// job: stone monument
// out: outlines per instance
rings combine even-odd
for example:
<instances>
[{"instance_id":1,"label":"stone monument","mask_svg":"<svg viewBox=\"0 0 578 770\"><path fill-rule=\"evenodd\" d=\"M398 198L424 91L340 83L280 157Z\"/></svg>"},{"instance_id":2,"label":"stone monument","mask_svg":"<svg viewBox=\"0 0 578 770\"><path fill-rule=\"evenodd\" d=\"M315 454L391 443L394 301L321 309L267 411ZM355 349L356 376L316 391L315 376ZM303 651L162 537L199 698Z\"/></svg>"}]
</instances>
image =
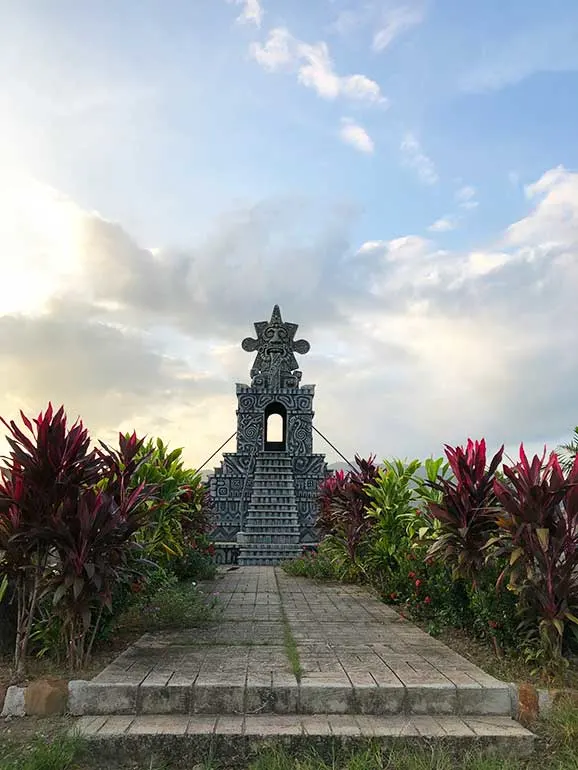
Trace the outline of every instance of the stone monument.
<instances>
[{"instance_id":1,"label":"stone monument","mask_svg":"<svg viewBox=\"0 0 578 770\"><path fill-rule=\"evenodd\" d=\"M300 385L301 375L295 353L306 354L310 347L306 340L294 340L298 325L282 321L279 307L275 304L270 321L255 322L256 339L247 338L242 341L243 350L257 354L250 372L251 385L237 384L237 452L224 454L222 464L209 479L209 488L214 501L218 519L213 535L217 545L236 541L239 549L238 564L274 564L300 554L304 544L315 544L318 539L314 525L317 512L317 497L319 485L328 473L324 454L313 454L313 401L315 385ZM274 420L279 431L274 436Z\"/></svg>"}]
</instances>

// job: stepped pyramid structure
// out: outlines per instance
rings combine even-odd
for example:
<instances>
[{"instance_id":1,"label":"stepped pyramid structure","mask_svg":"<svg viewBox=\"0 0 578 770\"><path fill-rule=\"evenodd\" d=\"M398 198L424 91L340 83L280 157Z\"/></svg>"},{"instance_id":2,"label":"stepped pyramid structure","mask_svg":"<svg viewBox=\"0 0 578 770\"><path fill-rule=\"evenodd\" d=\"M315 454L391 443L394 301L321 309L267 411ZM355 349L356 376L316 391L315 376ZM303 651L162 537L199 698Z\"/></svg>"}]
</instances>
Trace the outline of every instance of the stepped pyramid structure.
<instances>
[{"instance_id":1,"label":"stepped pyramid structure","mask_svg":"<svg viewBox=\"0 0 578 770\"><path fill-rule=\"evenodd\" d=\"M218 524L212 535L217 544L236 541L239 548L238 563L242 565L273 565L300 554L303 544L317 543L317 534L314 527L317 509L316 499L319 485L328 473L324 455L313 453L313 385L300 385L301 375L294 353L306 354L310 344L304 340L294 340L298 325L284 322L277 304L269 320L255 323L256 339L246 338L242 344L243 350L258 353L250 371L251 385L237 384L237 452L225 454L221 465L209 479L209 487L218 513ZM280 429L273 435L274 419Z\"/></svg>"}]
</instances>

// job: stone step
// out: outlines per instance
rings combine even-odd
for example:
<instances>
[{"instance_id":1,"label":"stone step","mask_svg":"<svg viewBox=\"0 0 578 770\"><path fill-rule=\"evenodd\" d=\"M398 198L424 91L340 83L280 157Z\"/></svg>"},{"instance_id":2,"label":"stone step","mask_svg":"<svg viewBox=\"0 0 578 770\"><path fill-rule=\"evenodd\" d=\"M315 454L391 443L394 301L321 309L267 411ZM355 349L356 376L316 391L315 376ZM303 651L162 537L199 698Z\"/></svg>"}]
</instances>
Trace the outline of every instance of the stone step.
<instances>
[{"instance_id":1,"label":"stone step","mask_svg":"<svg viewBox=\"0 0 578 770\"><path fill-rule=\"evenodd\" d=\"M270 512L275 512L283 514L291 518L297 517L298 512L295 500L292 505L287 503L267 502L255 502L251 501L248 507L248 515L255 515L266 514Z\"/></svg>"},{"instance_id":2,"label":"stone step","mask_svg":"<svg viewBox=\"0 0 578 770\"><path fill-rule=\"evenodd\" d=\"M293 469L293 463L291 458L279 458L279 459L263 461L264 460L257 460L255 467L258 470L274 470L278 469L282 470Z\"/></svg>"},{"instance_id":3,"label":"stone step","mask_svg":"<svg viewBox=\"0 0 578 770\"><path fill-rule=\"evenodd\" d=\"M267 511L249 511L244 521L243 530L245 530L249 525L261 527L262 525L266 529L274 529L280 532L286 531L286 527L290 529L293 527L298 526L299 522L297 515L293 515L286 513L280 517L276 518L272 518Z\"/></svg>"},{"instance_id":4,"label":"stone step","mask_svg":"<svg viewBox=\"0 0 578 770\"><path fill-rule=\"evenodd\" d=\"M241 547L245 550L259 550L262 546L267 547L270 545L284 545L288 544L299 545L299 532L293 533L281 532L277 531L272 532L252 531L246 530L242 533L244 537L243 540L239 540Z\"/></svg>"},{"instance_id":5,"label":"stone step","mask_svg":"<svg viewBox=\"0 0 578 770\"><path fill-rule=\"evenodd\" d=\"M299 683L290 673L279 674L266 670L254 676L254 681L215 673L214 677L189 683L157 684L153 681L142 683L129 682L119 673L113 682L100 681L76 682L71 690L69 708L72 715L108 715L233 713L326 714L404 715L510 717L513 711L512 698L508 684L498 681L483 687L472 680L462 685L418 682L411 684L398 683L379 685L365 677L353 686L345 674L312 673L303 677Z\"/></svg>"},{"instance_id":6,"label":"stone step","mask_svg":"<svg viewBox=\"0 0 578 770\"><path fill-rule=\"evenodd\" d=\"M275 550L267 550L260 546L254 545L255 546L240 550L238 560L239 565L268 566L273 566L281 564L285 561L296 558L301 553L293 545L290 550L280 550L284 546L280 546Z\"/></svg>"},{"instance_id":7,"label":"stone step","mask_svg":"<svg viewBox=\"0 0 578 770\"><path fill-rule=\"evenodd\" d=\"M297 551L266 551L255 548L242 550L239 554L238 561L239 565L248 566L277 566L290 559L294 559L300 553Z\"/></svg>"},{"instance_id":8,"label":"stone step","mask_svg":"<svg viewBox=\"0 0 578 770\"><path fill-rule=\"evenodd\" d=\"M274 503L258 503L254 504L250 504L248 508L248 515L253 515L258 516L262 514L269 515L287 516L292 518L298 515L298 513L296 505L292 506L285 505Z\"/></svg>"},{"instance_id":9,"label":"stone step","mask_svg":"<svg viewBox=\"0 0 578 770\"><path fill-rule=\"evenodd\" d=\"M283 556L289 552L293 553L300 545L298 540L287 542L280 542L276 541L270 542L266 542L262 540L256 541L248 541L246 545L241 541L239 542L240 548L240 555L246 555L250 552L256 555L268 555L273 554ZM298 551L301 552L300 546Z\"/></svg>"},{"instance_id":10,"label":"stone step","mask_svg":"<svg viewBox=\"0 0 578 770\"><path fill-rule=\"evenodd\" d=\"M264 490L274 489L293 490L294 488L293 479L255 479L253 482L253 489Z\"/></svg>"},{"instance_id":11,"label":"stone step","mask_svg":"<svg viewBox=\"0 0 578 770\"><path fill-rule=\"evenodd\" d=\"M284 535L300 535L300 530L299 525L296 523L281 525L276 524L268 525L256 520L247 520L244 525L243 532L252 535L261 534L265 536Z\"/></svg>"},{"instance_id":12,"label":"stone step","mask_svg":"<svg viewBox=\"0 0 578 770\"><path fill-rule=\"evenodd\" d=\"M281 526L276 524L267 526L262 524L258 519L251 519L244 522L243 530L238 533L238 535L263 533L269 536L276 535L282 536L299 534L300 530L297 522L293 522L289 525Z\"/></svg>"},{"instance_id":13,"label":"stone step","mask_svg":"<svg viewBox=\"0 0 578 770\"><path fill-rule=\"evenodd\" d=\"M296 552L288 555L286 554L282 556L248 556L244 557L238 556L237 565L246 567L251 566L261 567L268 566L278 566L289 559L293 559L300 554Z\"/></svg>"},{"instance_id":14,"label":"stone step","mask_svg":"<svg viewBox=\"0 0 578 770\"><path fill-rule=\"evenodd\" d=\"M536 736L508 717L461 717L449 716L377 717L365 715L227 715L206 714L201 716L174 715L124 716L106 715L80 718L71 729L72 734L83 736L104 763L111 767L120 761L130 760L140 767L149 766L151 754L162 761L181 768L191 768L210 756L229 766L240 767L257 756L274 741L293 753L313 749L329 762L340 748L360 750L374 745L377 738L381 749L423 747L429 750L435 745L443 746L457 753L477 751L483 754L518 759L531 756Z\"/></svg>"},{"instance_id":15,"label":"stone step","mask_svg":"<svg viewBox=\"0 0 578 770\"><path fill-rule=\"evenodd\" d=\"M247 526L251 523L266 526L292 527L297 523L298 525L298 518L296 515L274 514L262 511L250 511L245 519L244 526Z\"/></svg>"}]
</instances>

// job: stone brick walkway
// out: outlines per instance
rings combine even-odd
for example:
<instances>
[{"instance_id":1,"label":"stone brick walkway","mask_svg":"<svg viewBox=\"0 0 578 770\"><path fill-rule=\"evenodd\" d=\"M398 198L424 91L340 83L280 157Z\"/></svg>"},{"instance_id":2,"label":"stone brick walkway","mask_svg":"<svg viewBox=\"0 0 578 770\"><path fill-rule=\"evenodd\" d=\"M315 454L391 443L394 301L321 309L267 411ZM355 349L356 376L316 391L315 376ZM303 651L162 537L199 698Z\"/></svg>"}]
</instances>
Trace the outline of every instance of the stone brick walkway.
<instances>
[{"instance_id":1,"label":"stone brick walkway","mask_svg":"<svg viewBox=\"0 0 578 770\"><path fill-rule=\"evenodd\" d=\"M197 732L219 734L221 727L228 733L245 734L252 731L309 734L312 729L321 735L345 729L345 734L390 735L435 735L508 738L531 744L533 736L511 719L512 708L509 688L416 627L370 595L364 587L319 583L287 576L280 567L245 567L224 572L210 587L223 606L216 620L206 627L170 633L146 634L89 683L75 684L74 712L86 715L78 727L89 736L159 730L159 715L181 714L172 726L178 733Z\"/></svg>"}]
</instances>

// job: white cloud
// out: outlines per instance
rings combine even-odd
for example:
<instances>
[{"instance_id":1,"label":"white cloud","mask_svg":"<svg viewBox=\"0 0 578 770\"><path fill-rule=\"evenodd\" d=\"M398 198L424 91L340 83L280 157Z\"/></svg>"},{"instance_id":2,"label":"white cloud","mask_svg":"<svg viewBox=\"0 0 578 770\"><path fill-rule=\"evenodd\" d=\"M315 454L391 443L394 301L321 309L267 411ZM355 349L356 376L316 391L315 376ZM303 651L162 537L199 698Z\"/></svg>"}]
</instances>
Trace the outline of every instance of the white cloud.
<instances>
[{"instance_id":1,"label":"white cloud","mask_svg":"<svg viewBox=\"0 0 578 770\"><path fill-rule=\"evenodd\" d=\"M461 209L474 209L480 204L476 199L476 195L477 193L476 188L470 185L465 185L458 189L455 195L456 200Z\"/></svg>"},{"instance_id":2,"label":"white cloud","mask_svg":"<svg viewBox=\"0 0 578 770\"><path fill-rule=\"evenodd\" d=\"M430 185L435 184L438 180L438 175L434 163L431 158L426 155L423 150L420 143L413 133L409 132L404 136L400 147L405 165L416 170L421 181Z\"/></svg>"},{"instance_id":3,"label":"white cloud","mask_svg":"<svg viewBox=\"0 0 578 770\"><path fill-rule=\"evenodd\" d=\"M259 27L261 26L264 12L259 0L228 0L228 2L243 7L241 13L237 18L237 21L241 23L252 23Z\"/></svg>"},{"instance_id":4,"label":"white cloud","mask_svg":"<svg viewBox=\"0 0 578 770\"><path fill-rule=\"evenodd\" d=\"M450 215L441 218L432 223L428 228L429 231L436 232L445 232L453 230L457 228L457 222L456 218Z\"/></svg>"},{"instance_id":5,"label":"white cloud","mask_svg":"<svg viewBox=\"0 0 578 770\"><path fill-rule=\"evenodd\" d=\"M411 6L406 5L388 9L383 12L380 27L373 37L373 42L372 46L374 51L380 52L386 49L393 41L397 37L408 29L421 23L424 19L425 15L423 9L417 6Z\"/></svg>"},{"instance_id":6,"label":"white cloud","mask_svg":"<svg viewBox=\"0 0 578 770\"><path fill-rule=\"evenodd\" d=\"M296 57L295 44L295 40L287 29L283 27L278 27L271 30L267 41L262 45L258 43L253 43L250 48L251 55L260 65L269 71L274 72L285 69L293 65Z\"/></svg>"},{"instance_id":7,"label":"white cloud","mask_svg":"<svg viewBox=\"0 0 578 770\"><path fill-rule=\"evenodd\" d=\"M535 26L519 25L513 35L497 35L495 39L485 41L483 47L476 58L476 51L471 51L469 59L475 63L460 73L459 86L466 92L480 93L498 90L508 86L515 85L537 73L544 72L561 72L578 70L578 48L576 44L578 29L576 18L555 19L555 12L550 20Z\"/></svg>"},{"instance_id":8,"label":"white cloud","mask_svg":"<svg viewBox=\"0 0 578 770\"><path fill-rule=\"evenodd\" d=\"M578 284L578 176L562 168L549 171L526 190L530 200L537 201L531 213L505 230L490 248L465 252L435 252L430 242L415 237L385 241L369 241L356 254L366 268L377 263L379 270L373 275L372 289L382 309L369 308L354 314L360 339L363 335L377 357L378 347L394 340L409 356L405 364L398 364L394 385L374 410L373 418L386 420L392 409L411 418L410 423L429 422L424 430L438 441L463 441L469 436L485 436L492 445L547 442L552 448L574 423L575 403L574 383L578 377L578 361L566 354L578 344L578 331L566 322L572 315ZM374 382L388 380L387 365L374 365L371 375ZM357 390L358 404L372 397L368 385ZM354 429L362 434L363 417L357 412L358 423ZM410 442L396 450L402 456ZM400 421L399 435L405 431Z\"/></svg>"},{"instance_id":9,"label":"white cloud","mask_svg":"<svg viewBox=\"0 0 578 770\"><path fill-rule=\"evenodd\" d=\"M361 14L357 11L346 9L339 12L336 19L330 26L330 30L340 35L345 36L349 34L363 23L364 18L367 14Z\"/></svg>"},{"instance_id":10,"label":"white cloud","mask_svg":"<svg viewBox=\"0 0 578 770\"><path fill-rule=\"evenodd\" d=\"M532 257L548 256L556 252L560 258L566 250L578 247L578 207L576 203L578 196L578 174L573 174L561 166L546 172L538 181L525 187L526 196L531 200L540 199L533 213L508 228L505 238L506 243L525 246L532 249ZM535 247L539 242L541 249Z\"/></svg>"},{"instance_id":11,"label":"white cloud","mask_svg":"<svg viewBox=\"0 0 578 770\"><path fill-rule=\"evenodd\" d=\"M331 31L342 36L349 36L353 33L360 31L365 32L369 28L371 36L372 48L375 52L382 52L397 38L405 32L423 22L425 18L425 3L420 0L410 0L400 3L395 0L371 0L361 3L352 1L349 6L340 10L334 22L330 27Z\"/></svg>"},{"instance_id":12,"label":"white cloud","mask_svg":"<svg viewBox=\"0 0 578 770\"><path fill-rule=\"evenodd\" d=\"M387 101L381 92L379 84L362 74L356 74L341 76L337 74L326 43L322 41L312 44L300 41L293 37L286 27L278 27L271 30L265 44L253 43L250 48L251 55L262 66L270 72L283 71L295 71L301 84L316 91L323 98L331 100L341 97L351 100L386 105Z\"/></svg>"},{"instance_id":13,"label":"white cloud","mask_svg":"<svg viewBox=\"0 0 578 770\"><path fill-rule=\"evenodd\" d=\"M358 124L350 118L342 118L340 132L340 137L345 143L349 144L359 151L365 153L371 154L374 150L374 143L363 127Z\"/></svg>"},{"instance_id":14,"label":"white cloud","mask_svg":"<svg viewBox=\"0 0 578 770\"><path fill-rule=\"evenodd\" d=\"M474 251L469 254L468 259L467 268L470 275L477 275L482 276L490 273L507 264L511 258L507 253Z\"/></svg>"},{"instance_id":15,"label":"white cloud","mask_svg":"<svg viewBox=\"0 0 578 770\"><path fill-rule=\"evenodd\" d=\"M2 212L9 210L11 229L2 229L0 267L10 266L13 256L27 255L29 274L45 259L58 277L35 308L21 292L21 306L11 300L12 284L1 286L5 312L0 313L0 359L4 385L0 400L0 415L15 416L20 407L36 413L49 399L64 403L71 415L82 414L95 434L109 440L119 428L160 435L179 445L188 436L186 451L191 462L203 461L234 429L234 381L246 380L251 361L238 347L254 321L266 317L277 301L286 319L301 324L299 332L312 341L312 353L302 360L305 382L317 382L316 423L347 454L372 452L425 456L442 451L442 444L485 435L491 445L556 441L575 423L575 383L578 378L578 359L567 353L578 345L578 331L572 323L578 286L578 174L557 167L526 188L528 213L491 241L467 251L442 251L430 240L410 234L371 240L352 251L342 211L332 212L321 224L318 210L309 212L312 227L304 227L308 207L280 200L223 215L208 238L181 254L143 249L119 226L87 212L50 188L0 180ZM11 191L18 191L18 204L11 203ZM57 222L57 238L49 223Z\"/></svg>"}]
</instances>

